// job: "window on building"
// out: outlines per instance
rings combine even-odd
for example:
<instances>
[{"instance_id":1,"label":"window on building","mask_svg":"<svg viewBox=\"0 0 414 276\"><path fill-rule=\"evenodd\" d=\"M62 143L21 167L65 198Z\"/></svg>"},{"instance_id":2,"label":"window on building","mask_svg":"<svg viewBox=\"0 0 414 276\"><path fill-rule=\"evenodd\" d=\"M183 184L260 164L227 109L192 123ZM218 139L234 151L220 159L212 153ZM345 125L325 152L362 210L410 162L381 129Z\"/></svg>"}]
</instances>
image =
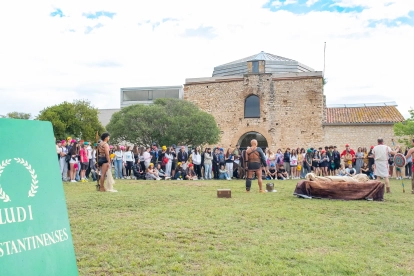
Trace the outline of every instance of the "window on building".
<instances>
[{"instance_id":1,"label":"window on building","mask_svg":"<svg viewBox=\"0 0 414 276\"><path fill-rule=\"evenodd\" d=\"M259 61L253 61L252 64L252 73L259 73Z\"/></svg>"},{"instance_id":2,"label":"window on building","mask_svg":"<svg viewBox=\"0 0 414 276\"><path fill-rule=\"evenodd\" d=\"M175 89L167 89L165 90L154 90L153 93L153 98L154 100L160 98L179 98L179 90Z\"/></svg>"},{"instance_id":3,"label":"window on building","mask_svg":"<svg viewBox=\"0 0 414 276\"><path fill-rule=\"evenodd\" d=\"M151 92L152 94L152 91L144 90L138 90L136 91L124 91L123 94L123 101L127 102L128 101L147 101L149 97L149 93Z\"/></svg>"},{"instance_id":4,"label":"window on building","mask_svg":"<svg viewBox=\"0 0 414 276\"><path fill-rule=\"evenodd\" d=\"M123 100L124 102L145 101L152 101L156 99L163 98L174 98L179 99L179 89L158 89L154 90L141 90L123 91Z\"/></svg>"},{"instance_id":5,"label":"window on building","mask_svg":"<svg viewBox=\"0 0 414 276\"><path fill-rule=\"evenodd\" d=\"M244 112L244 117L247 118L260 118L260 102L259 97L255 95L250 95L252 96L247 97L245 101Z\"/></svg>"}]
</instances>

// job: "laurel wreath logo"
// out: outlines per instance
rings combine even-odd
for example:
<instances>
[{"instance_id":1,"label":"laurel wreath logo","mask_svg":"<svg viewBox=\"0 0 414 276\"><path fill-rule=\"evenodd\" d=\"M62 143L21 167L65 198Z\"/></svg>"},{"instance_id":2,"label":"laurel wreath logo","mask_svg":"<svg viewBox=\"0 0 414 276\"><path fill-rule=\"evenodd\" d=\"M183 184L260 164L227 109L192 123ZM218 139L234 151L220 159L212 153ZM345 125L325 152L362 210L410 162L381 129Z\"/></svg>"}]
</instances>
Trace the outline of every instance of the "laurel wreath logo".
<instances>
[{"instance_id":1,"label":"laurel wreath logo","mask_svg":"<svg viewBox=\"0 0 414 276\"><path fill-rule=\"evenodd\" d=\"M31 175L32 179L31 187L28 193L28 197L34 197L37 192L38 187L37 185L38 183L37 176L35 173L35 171L28 162L23 159L19 158L14 158L14 159L17 163L21 164L28 170Z\"/></svg>"},{"instance_id":2,"label":"laurel wreath logo","mask_svg":"<svg viewBox=\"0 0 414 276\"><path fill-rule=\"evenodd\" d=\"M6 167L11 163L11 159L5 160L3 160L0 164L0 177ZM1 184L0 187L0 200L4 200L2 201L7 202L11 201L9 197L1 187Z\"/></svg>"},{"instance_id":3,"label":"laurel wreath logo","mask_svg":"<svg viewBox=\"0 0 414 276\"><path fill-rule=\"evenodd\" d=\"M27 161L22 158L15 158L13 159L17 162L15 163L21 164L27 169L31 176L32 181L31 182L31 186L28 193L28 197L34 197L37 192L38 186L37 174L36 174L34 169L32 167ZM0 164L0 177L6 167L11 164L11 159L5 159L7 160L3 160ZM1 187L1 184L0 186L0 200L4 200L2 201L7 202L11 201L10 197L9 197Z\"/></svg>"}]
</instances>

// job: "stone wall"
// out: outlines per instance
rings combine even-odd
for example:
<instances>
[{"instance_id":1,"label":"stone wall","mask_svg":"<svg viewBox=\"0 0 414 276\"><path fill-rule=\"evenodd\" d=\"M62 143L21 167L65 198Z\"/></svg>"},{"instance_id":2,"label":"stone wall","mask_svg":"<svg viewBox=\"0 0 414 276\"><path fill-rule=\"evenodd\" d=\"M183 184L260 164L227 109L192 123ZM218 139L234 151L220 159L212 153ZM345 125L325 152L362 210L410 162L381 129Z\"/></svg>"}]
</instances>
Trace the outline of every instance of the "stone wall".
<instances>
[{"instance_id":1,"label":"stone wall","mask_svg":"<svg viewBox=\"0 0 414 276\"><path fill-rule=\"evenodd\" d=\"M345 145L348 143L353 150L357 151L358 147L366 147L369 152L370 147L377 145L377 141L378 137L383 137L385 144L393 148L391 139L395 139L395 145L401 145L405 150L405 147L398 143L398 138L394 136L393 125L387 124L389 125L339 125L335 126L329 125L324 126L325 139L324 140L323 146L336 145L341 153L345 149ZM402 176L405 177L405 168L402 168ZM393 177L396 177L396 167L394 169Z\"/></svg>"},{"instance_id":2,"label":"stone wall","mask_svg":"<svg viewBox=\"0 0 414 276\"><path fill-rule=\"evenodd\" d=\"M322 77L314 76L295 76L287 77L283 75L277 76L270 74L247 74L242 77L224 78L206 78L199 81L187 81L184 87L184 99L194 103L203 110L212 114L215 118L221 131L221 140L219 144L224 147L235 146L241 137L248 132L258 132L266 138L270 148L275 149L279 148L316 147L330 145L337 145L340 150L348 143L356 150L358 146L367 147L375 145L378 137L383 137L386 143L391 145L391 138L395 139L392 125L325 125L325 97L323 93ZM251 95L257 95L260 100L260 118L244 118L244 103L246 98Z\"/></svg>"},{"instance_id":3,"label":"stone wall","mask_svg":"<svg viewBox=\"0 0 414 276\"><path fill-rule=\"evenodd\" d=\"M324 126L324 145L337 145L339 149L343 149L348 142L355 151L359 146L368 148L372 145L377 145L377 141L378 137L382 137L387 145L392 147L392 143L391 139L393 138L398 145L398 140L394 135L393 129L393 125L387 124L389 125L339 125L335 126L329 125Z\"/></svg>"},{"instance_id":4,"label":"stone wall","mask_svg":"<svg viewBox=\"0 0 414 276\"><path fill-rule=\"evenodd\" d=\"M224 79L202 79L198 82L193 80L188 81L184 86L184 99L194 103L202 109L214 116L222 132L220 144L224 147L235 146L241 136L247 132L254 131L263 135L267 140L269 147L299 147L323 144L324 138L324 133L322 125L324 118L324 100L322 78L319 74L310 75L306 76L302 74L277 76L270 74L247 74L240 78ZM260 118L244 118L244 103L246 98L251 95L257 95L260 100Z\"/></svg>"}]
</instances>

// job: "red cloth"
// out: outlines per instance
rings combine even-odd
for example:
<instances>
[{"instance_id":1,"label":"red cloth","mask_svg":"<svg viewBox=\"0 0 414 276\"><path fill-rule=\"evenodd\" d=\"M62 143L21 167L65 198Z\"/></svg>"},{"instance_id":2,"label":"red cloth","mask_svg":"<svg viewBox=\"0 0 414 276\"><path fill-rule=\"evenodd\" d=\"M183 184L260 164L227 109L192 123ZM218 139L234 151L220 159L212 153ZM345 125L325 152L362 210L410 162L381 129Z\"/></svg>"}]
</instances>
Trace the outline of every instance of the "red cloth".
<instances>
[{"instance_id":1,"label":"red cloth","mask_svg":"<svg viewBox=\"0 0 414 276\"><path fill-rule=\"evenodd\" d=\"M351 154L353 159L352 160L354 163L355 161L355 151L352 149L350 149L349 153ZM345 156L347 151L346 152L346 148L341 154L340 156L342 157Z\"/></svg>"},{"instance_id":2,"label":"red cloth","mask_svg":"<svg viewBox=\"0 0 414 276\"><path fill-rule=\"evenodd\" d=\"M349 149L351 150L349 151L352 156L354 157L355 155L355 153L353 149ZM347 154L345 153L348 151L344 150L341 154L340 156L342 157Z\"/></svg>"}]
</instances>

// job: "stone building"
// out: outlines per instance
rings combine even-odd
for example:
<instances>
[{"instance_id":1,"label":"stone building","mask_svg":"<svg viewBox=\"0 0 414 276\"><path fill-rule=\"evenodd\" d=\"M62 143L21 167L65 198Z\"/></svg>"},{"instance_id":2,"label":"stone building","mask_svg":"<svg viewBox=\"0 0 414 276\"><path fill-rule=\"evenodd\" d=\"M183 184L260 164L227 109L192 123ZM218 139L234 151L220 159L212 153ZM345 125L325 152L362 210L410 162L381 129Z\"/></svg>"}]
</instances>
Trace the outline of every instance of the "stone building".
<instances>
[{"instance_id":1,"label":"stone building","mask_svg":"<svg viewBox=\"0 0 414 276\"><path fill-rule=\"evenodd\" d=\"M212 77L186 79L184 86L184 100L191 101L203 110L212 114L215 118L221 130L221 139L220 143L223 147L234 146L239 143L244 148L253 137L259 141L259 146L264 147L277 148L316 147L328 145L336 145L342 149L347 142L355 149L359 146L367 147L376 143L376 139L381 135L389 145L393 136L393 124L405 120L393 103L346 105L331 107L327 107L323 87L323 74L296 61L262 52L256 55L215 67Z\"/></svg>"}]
</instances>

